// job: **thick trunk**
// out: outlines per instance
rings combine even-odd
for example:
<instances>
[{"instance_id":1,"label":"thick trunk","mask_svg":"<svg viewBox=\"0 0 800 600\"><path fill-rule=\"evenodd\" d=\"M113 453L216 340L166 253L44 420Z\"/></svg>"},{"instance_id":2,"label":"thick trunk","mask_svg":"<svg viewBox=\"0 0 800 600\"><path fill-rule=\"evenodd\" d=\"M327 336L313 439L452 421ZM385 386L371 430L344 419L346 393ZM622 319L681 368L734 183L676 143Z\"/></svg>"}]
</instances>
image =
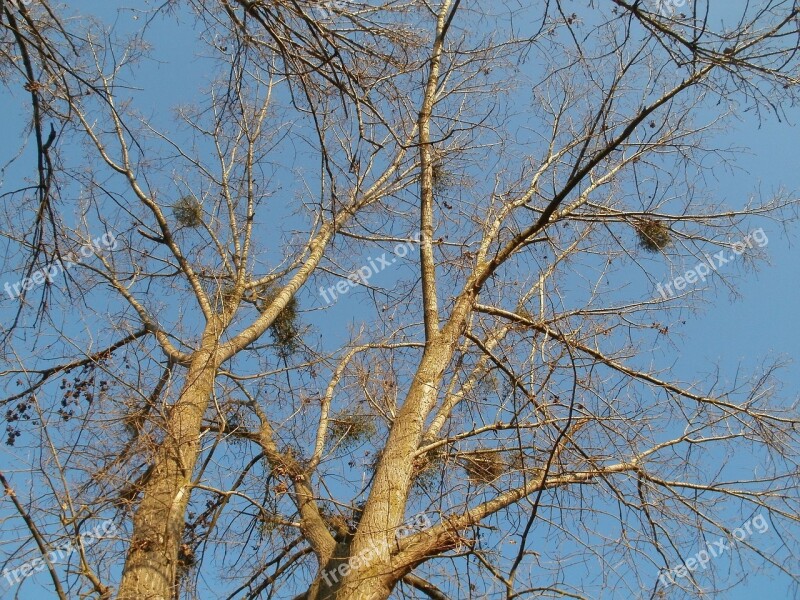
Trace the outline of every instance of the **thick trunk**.
<instances>
[{"instance_id":1,"label":"thick trunk","mask_svg":"<svg viewBox=\"0 0 800 600\"><path fill-rule=\"evenodd\" d=\"M365 581L360 584L356 590L342 591L336 595L336 600L387 600L390 596L393 589L379 580L373 580L371 581Z\"/></svg>"},{"instance_id":2,"label":"thick trunk","mask_svg":"<svg viewBox=\"0 0 800 600\"><path fill-rule=\"evenodd\" d=\"M186 381L178 400L169 414L164 441L156 453L152 473L144 486L143 497L133 520L133 532L118 595L118 600L173 600L177 578L178 557L184 526L184 515L190 496L191 479L198 453L199 434L203 415L207 408L213 389L217 366L214 360L213 340L204 339L203 347L195 354L189 368Z\"/></svg>"},{"instance_id":3,"label":"thick trunk","mask_svg":"<svg viewBox=\"0 0 800 600\"><path fill-rule=\"evenodd\" d=\"M349 554L349 544L338 544L336 552L321 571L318 577L305 594L294 600L385 600L389 597L394 586L399 578L397 575L389 576L387 567L374 565L369 568L360 569L358 560Z\"/></svg>"}]
</instances>

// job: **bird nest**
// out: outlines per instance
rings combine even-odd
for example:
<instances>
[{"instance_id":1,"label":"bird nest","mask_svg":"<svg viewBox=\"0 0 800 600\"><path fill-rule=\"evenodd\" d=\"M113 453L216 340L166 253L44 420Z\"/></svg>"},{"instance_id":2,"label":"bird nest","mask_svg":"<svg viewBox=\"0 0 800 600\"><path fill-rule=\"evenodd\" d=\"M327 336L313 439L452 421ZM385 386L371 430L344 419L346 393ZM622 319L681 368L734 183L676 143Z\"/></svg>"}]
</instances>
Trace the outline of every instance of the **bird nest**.
<instances>
[{"instance_id":1,"label":"bird nest","mask_svg":"<svg viewBox=\"0 0 800 600\"><path fill-rule=\"evenodd\" d=\"M671 233L669 227L654 219L643 219L634 224L635 230L639 239L640 246L646 250L654 253L663 251L672 243Z\"/></svg>"},{"instance_id":2,"label":"bird nest","mask_svg":"<svg viewBox=\"0 0 800 600\"><path fill-rule=\"evenodd\" d=\"M495 450L488 450L480 449L474 451L462 454L460 458L462 467L471 480L486 483L490 483L502 475L507 471L508 466L502 453Z\"/></svg>"},{"instance_id":3,"label":"bird nest","mask_svg":"<svg viewBox=\"0 0 800 600\"><path fill-rule=\"evenodd\" d=\"M173 216L181 227L194 228L200 227L203 223L203 210L202 205L198 199L193 196L185 196L172 205Z\"/></svg>"},{"instance_id":4,"label":"bird nest","mask_svg":"<svg viewBox=\"0 0 800 600\"><path fill-rule=\"evenodd\" d=\"M441 478L443 469L446 464L448 456L445 446L440 446L416 457L413 463L413 472L414 484L419 488L423 490L433 490Z\"/></svg>"},{"instance_id":5,"label":"bird nest","mask_svg":"<svg viewBox=\"0 0 800 600\"><path fill-rule=\"evenodd\" d=\"M434 160L432 167L432 179L433 191L435 195L439 196L457 185L458 181L454 173L449 170L441 160Z\"/></svg>"},{"instance_id":6,"label":"bird nest","mask_svg":"<svg viewBox=\"0 0 800 600\"><path fill-rule=\"evenodd\" d=\"M299 347L300 330L299 309L298 301L296 296L292 296L283 309L275 318L270 328L270 333L279 351L286 356L293 354ZM280 287L273 283L256 291L257 299L256 305L260 312L267 310L274 301L280 291Z\"/></svg>"},{"instance_id":7,"label":"bird nest","mask_svg":"<svg viewBox=\"0 0 800 600\"><path fill-rule=\"evenodd\" d=\"M356 446L367 441L377 433L377 427L373 416L359 411L345 410L331 417L329 422L328 431L331 440L338 443L345 448Z\"/></svg>"}]
</instances>

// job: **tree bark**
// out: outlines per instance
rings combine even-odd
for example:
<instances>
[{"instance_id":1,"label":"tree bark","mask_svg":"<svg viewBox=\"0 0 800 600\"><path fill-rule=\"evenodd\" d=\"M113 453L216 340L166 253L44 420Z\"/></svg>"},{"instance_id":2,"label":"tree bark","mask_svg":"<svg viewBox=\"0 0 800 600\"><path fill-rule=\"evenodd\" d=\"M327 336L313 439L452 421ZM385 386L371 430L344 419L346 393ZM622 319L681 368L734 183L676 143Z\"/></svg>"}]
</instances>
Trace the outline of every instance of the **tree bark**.
<instances>
[{"instance_id":1,"label":"tree bark","mask_svg":"<svg viewBox=\"0 0 800 600\"><path fill-rule=\"evenodd\" d=\"M169 416L164 439L155 456L152 474L145 485L142 500L133 519L133 533L118 595L118 600L170 600L174 597L178 565L178 554L183 534L185 513L191 493L191 479L198 454L201 423L212 394L218 365L217 351L217 336L206 330L201 347L192 357L184 386Z\"/></svg>"}]
</instances>

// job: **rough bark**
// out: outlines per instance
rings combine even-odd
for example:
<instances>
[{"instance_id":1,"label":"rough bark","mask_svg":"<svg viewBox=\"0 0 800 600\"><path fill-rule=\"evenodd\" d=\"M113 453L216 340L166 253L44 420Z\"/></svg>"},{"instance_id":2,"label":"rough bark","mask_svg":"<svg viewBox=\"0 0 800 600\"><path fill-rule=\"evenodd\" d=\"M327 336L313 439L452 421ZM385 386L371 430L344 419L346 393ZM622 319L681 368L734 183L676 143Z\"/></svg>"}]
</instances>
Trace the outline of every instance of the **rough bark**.
<instances>
[{"instance_id":1,"label":"rough bark","mask_svg":"<svg viewBox=\"0 0 800 600\"><path fill-rule=\"evenodd\" d=\"M184 386L170 413L163 442L156 452L151 476L144 486L142 500L133 519L133 533L118 595L118 600L170 600L174 595L178 563L178 554L184 527L184 516L191 493L191 478L198 454L200 427L212 393L218 364L216 354L216 335L207 331L200 348L192 357Z\"/></svg>"}]
</instances>

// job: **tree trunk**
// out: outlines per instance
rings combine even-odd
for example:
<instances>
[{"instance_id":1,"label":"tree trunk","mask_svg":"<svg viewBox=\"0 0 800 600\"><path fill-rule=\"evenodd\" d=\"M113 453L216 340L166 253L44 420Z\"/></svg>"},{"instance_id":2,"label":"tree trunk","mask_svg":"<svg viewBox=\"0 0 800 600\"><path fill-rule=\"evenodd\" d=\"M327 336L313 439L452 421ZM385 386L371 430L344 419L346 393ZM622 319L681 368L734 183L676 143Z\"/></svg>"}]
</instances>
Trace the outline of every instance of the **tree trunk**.
<instances>
[{"instance_id":1,"label":"tree trunk","mask_svg":"<svg viewBox=\"0 0 800 600\"><path fill-rule=\"evenodd\" d=\"M359 563L355 562L350 552L349 544L339 544L335 555L329 560L307 592L294 600L384 600L388 599L393 588L399 579L397 575L392 576L388 574L388 564L375 565L369 568L359 569Z\"/></svg>"},{"instance_id":2,"label":"tree trunk","mask_svg":"<svg viewBox=\"0 0 800 600\"><path fill-rule=\"evenodd\" d=\"M218 366L215 355L216 338L207 334L200 349L193 355L185 383L178 400L169 414L165 437L154 458L152 474L144 486L143 497L133 520L133 533L118 595L118 600L173 600L177 578L178 556L184 528L184 517L191 491L191 479L197 457L201 423L212 393Z\"/></svg>"}]
</instances>

